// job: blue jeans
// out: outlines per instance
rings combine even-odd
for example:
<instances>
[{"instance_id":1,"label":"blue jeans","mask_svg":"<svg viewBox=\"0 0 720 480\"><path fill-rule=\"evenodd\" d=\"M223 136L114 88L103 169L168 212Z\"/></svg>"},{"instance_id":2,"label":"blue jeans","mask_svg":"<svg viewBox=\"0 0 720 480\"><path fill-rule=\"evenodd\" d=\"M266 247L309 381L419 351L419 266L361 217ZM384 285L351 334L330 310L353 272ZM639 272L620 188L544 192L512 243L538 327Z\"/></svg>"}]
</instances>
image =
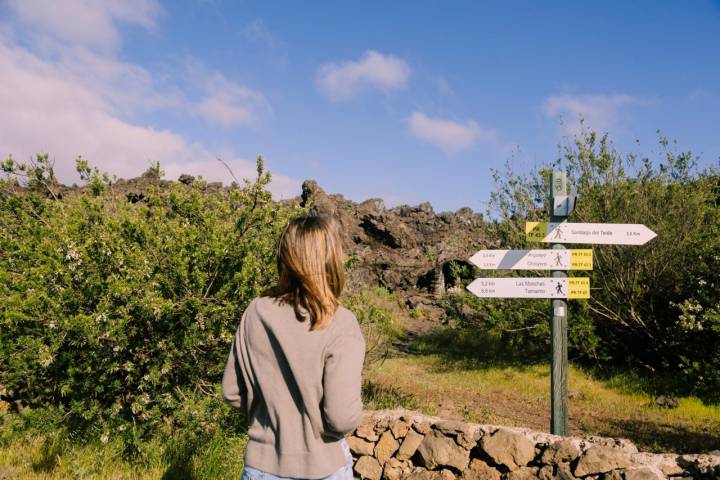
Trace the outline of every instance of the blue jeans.
<instances>
[{"instance_id":1,"label":"blue jeans","mask_svg":"<svg viewBox=\"0 0 720 480\"><path fill-rule=\"evenodd\" d=\"M353 480L353 461L349 447L345 438L343 438L340 442L346 457L346 465L337 470L331 474L322 478L321 480ZM282 477L258 470L248 466L245 466L240 480L290 480L294 477Z\"/></svg>"}]
</instances>

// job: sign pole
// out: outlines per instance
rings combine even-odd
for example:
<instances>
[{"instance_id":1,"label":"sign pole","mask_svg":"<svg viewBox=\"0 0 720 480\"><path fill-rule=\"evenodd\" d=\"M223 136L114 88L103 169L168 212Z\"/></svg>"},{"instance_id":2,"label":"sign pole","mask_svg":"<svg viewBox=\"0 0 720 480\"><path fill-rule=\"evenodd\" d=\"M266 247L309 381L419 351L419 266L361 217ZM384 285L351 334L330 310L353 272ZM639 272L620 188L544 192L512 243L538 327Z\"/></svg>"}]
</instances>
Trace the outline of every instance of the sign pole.
<instances>
[{"instance_id":1,"label":"sign pole","mask_svg":"<svg viewBox=\"0 0 720 480\"><path fill-rule=\"evenodd\" d=\"M563 299L551 299L551 324L552 346L551 377L551 434L566 436L568 432L568 388L567 325L567 302ZM567 183L565 173L553 171L551 181L551 222L563 222L570 213L572 207L567 196ZM567 276L565 272L556 270L551 273L553 278L562 278ZM566 248L561 244L553 244L553 250L563 250Z\"/></svg>"}]
</instances>

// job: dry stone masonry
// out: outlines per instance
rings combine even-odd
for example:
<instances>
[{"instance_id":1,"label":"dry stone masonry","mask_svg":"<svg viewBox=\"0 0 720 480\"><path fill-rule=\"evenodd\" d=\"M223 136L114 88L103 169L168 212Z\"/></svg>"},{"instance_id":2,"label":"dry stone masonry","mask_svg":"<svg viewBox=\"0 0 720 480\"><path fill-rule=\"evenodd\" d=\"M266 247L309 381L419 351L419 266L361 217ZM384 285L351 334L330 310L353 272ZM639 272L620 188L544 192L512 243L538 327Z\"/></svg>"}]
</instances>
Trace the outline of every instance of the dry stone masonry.
<instances>
[{"instance_id":1,"label":"dry stone masonry","mask_svg":"<svg viewBox=\"0 0 720 480\"><path fill-rule=\"evenodd\" d=\"M627 440L598 437L562 437L525 429L475 424L426 416L415 412L401 410L367 411L359 426L347 440L354 459L354 470L356 477L371 480L448 480L453 479L476 480L576 480L687 480L720 479L720 452L692 455L656 454L638 452L637 447Z\"/></svg>"}]
</instances>

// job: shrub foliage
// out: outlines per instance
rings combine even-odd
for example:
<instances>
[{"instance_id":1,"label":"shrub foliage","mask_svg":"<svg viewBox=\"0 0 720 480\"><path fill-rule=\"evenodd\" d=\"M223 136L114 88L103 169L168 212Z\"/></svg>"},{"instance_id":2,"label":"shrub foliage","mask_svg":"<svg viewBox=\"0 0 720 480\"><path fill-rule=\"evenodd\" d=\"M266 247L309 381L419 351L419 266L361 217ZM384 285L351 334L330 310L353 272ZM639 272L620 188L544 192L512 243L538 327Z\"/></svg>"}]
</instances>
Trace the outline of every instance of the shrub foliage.
<instances>
[{"instance_id":1,"label":"shrub foliage","mask_svg":"<svg viewBox=\"0 0 720 480\"><path fill-rule=\"evenodd\" d=\"M132 203L114 190L113 182L79 158L77 168L87 185L80 191L66 191L63 199L45 154L29 164L19 164L8 158L1 166L11 176L0 183L0 354L0 396L18 406L60 406L77 425L134 426L133 432L141 434L154 425L170 421L186 395L215 394L238 320L247 304L273 281L276 272L274 250L276 238L291 217L305 211L297 206L273 202L266 187L271 179L260 156L257 162L257 179L212 192L201 178L189 185L164 181L158 164L143 175L150 184L144 200Z\"/></svg>"},{"instance_id":2,"label":"shrub foliage","mask_svg":"<svg viewBox=\"0 0 720 480\"><path fill-rule=\"evenodd\" d=\"M502 248L535 248L525 241L525 220L546 220L549 216L548 188L552 169L564 170L579 196L576 208L568 222L641 223L659 235L644 246L594 245L594 270L570 275L590 276L591 300L569 302L569 347L572 355L599 363L636 367L649 373L669 374L681 379L682 389L717 401L720 388L720 194L720 178L715 168L699 170L696 158L689 152L679 152L664 136L659 139L659 158L652 159L634 154L622 155L605 136L585 131L563 147L557 161L526 174L515 174L509 167L504 173L494 172L496 187L491 199L496 221L490 227ZM510 344L523 345L532 352L549 343L547 301L522 301L482 300L471 310L482 314L461 316L469 324L500 330Z\"/></svg>"}]
</instances>

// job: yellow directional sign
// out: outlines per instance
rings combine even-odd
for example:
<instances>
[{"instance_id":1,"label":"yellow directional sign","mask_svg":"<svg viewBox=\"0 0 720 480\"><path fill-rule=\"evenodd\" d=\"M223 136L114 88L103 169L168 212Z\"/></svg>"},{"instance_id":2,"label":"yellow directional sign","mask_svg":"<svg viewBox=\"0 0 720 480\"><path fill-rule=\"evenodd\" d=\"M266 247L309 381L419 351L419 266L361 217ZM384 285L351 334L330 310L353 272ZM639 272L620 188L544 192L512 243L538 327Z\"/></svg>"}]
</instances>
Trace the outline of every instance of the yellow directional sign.
<instances>
[{"instance_id":1,"label":"yellow directional sign","mask_svg":"<svg viewBox=\"0 0 720 480\"><path fill-rule=\"evenodd\" d=\"M589 249L539 249L535 250L479 250L468 260L481 269L546 270L593 270L593 251Z\"/></svg>"},{"instance_id":2,"label":"yellow directional sign","mask_svg":"<svg viewBox=\"0 0 720 480\"><path fill-rule=\"evenodd\" d=\"M548 222L526 222L526 240L532 242L543 242L547 234L547 228Z\"/></svg>"},{"instance_id":3,"label":"yellow directional sign","mask_svg":"<svg viewBox=\"0 0 720 480\"><path fill-rule=\"evenodd\" d=\"M589 249L570 249L570 256L571 270L592 270L593 266L593 250Z\"/></svg>"},{"instance_id":4,"label":"yellow directional sign","mask_svg":"<svg viewBox=\"0 0 720 480\"><path fill-rule=\"evenodd\" d=\"M568 279L568 299L590 299L590 287L589 278L585 277L572 277Z\"/></svg>"},{"instance_id":5,"label":"yellow directional sign","mask_svg":"<svg viewBox=\"0 0 720 480\"><path fill-rule=\"evenodd\" d=\"M559 243L604 244L623 245L643 245L658 235L642 224L620 224L549 222L526 222L526 240L532 242Z\"/></svg>"}]
</instances>

